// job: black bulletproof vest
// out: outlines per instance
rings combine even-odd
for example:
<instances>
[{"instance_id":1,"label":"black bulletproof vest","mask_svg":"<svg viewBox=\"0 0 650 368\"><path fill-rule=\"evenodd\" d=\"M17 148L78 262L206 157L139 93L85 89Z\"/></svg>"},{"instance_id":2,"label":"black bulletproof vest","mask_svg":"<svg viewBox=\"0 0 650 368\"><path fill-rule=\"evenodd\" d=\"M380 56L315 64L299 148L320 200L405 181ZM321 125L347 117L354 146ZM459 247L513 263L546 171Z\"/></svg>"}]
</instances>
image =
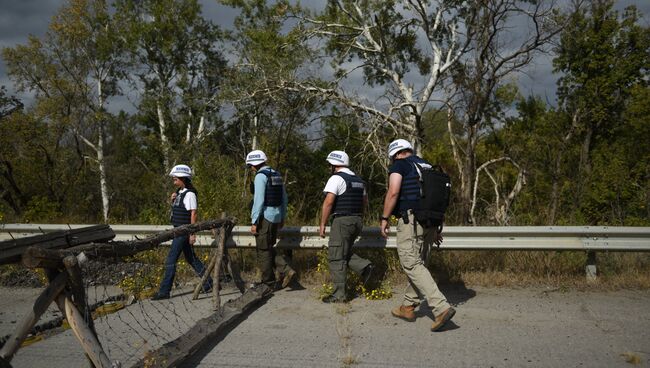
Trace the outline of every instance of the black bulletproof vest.
<instances>
[{"instance_id":1,"label":"black bulletproof vest","mask_svg":"<svg viewBox=\"0 0 650 368\"><path fill-rule=\"evenodd\" d=\"M337 196L333 208L333 215L363 215L363 202L365 182L357 176L341 172L338 172L333 175L337 175L344 179L346 184L346 188L345 192Z\"/></svg>"},{"instance_id":2,"label":"black bulletproof vest","mask_svg":"<svg viewBox=\"0 0 650 368\"><path fill-rule=\"evenodd\" d=\"M282 177L279 172L268 169L263 169L258 172L258 174L262 174L267 177L267 181L265 189L264 206L269 207L276 207L282 205L283 195L283 184Z\"/></svg>"},{"instance_id":3,"label":"black bulletproof vest","mask_svg":"<svg viewBox=\"0 0 650 368\"><path fill-rule=\"evenodd\" d=\"M178 194L172 204L171 217L171 222L173 226L179 226L191 223L191 212L185 208L184 203L184 199L187 193L188 193L192 190L187 190L180 194L176 193Z\"/></svg>"},{"instance_id":4,"label":"black bulletproof vest","mask_svg":"<svg viewBox=\"0 0 650 368\"><path fill-rule=\"evenodd\" d=\"M430 165L428 162L417 156L413 155L403 159L410 163L408 173L402 178L398 206L396 206L394 214L399 217L403 215L403 213L409 209L417 209L419 200L421 196L420 193L421 188L419 181L419 176L414 164L416 163L421 164Z\"/></svg>"}]
</instances>

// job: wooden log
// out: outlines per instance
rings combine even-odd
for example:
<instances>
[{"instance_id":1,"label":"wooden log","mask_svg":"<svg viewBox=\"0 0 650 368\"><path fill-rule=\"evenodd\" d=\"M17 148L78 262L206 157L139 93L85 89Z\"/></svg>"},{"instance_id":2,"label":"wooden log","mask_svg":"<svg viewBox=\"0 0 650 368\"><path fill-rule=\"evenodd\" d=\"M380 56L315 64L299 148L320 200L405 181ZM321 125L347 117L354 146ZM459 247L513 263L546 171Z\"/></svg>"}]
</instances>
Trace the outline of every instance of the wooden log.
<instances>
[{"instance_id":1,"label":"wooden log","mask_svg":"<svg viewBox=\"0 0 650 368\"><path fill-rule=\"evenodd\" d=\"M73 298L73 300L80 311L83 311L84 309L80 308L81 306L86 304L85 297L85 292L81 275L81 271L77 261L76 257L72 256L68 256L63 259L63 263L70 278L70 282L69 283Z\"/></svg>"},{"instance_id":2,"label":"wooden log","mask_svg":"<svg viewBox=\"0 0 650 368\"><path fill-rule=\"evenodd\" d=\"M87 324L93 335L97 338L97 334L95 330L93 318L87 304L81 269L77 258L73 256L67 256L63 261L66 271L69 276L69 280L68 284L70 287L72 294L74 303L76 307L82 314L83 319ZM86 356L90 363L91 368L95 366L91 358L87 354Z\"/></svg>"},{"instance_id":3,"label":"wooden log","mask_svg":"<svg viewBox=\"0 0 650 368\"><path fill-rule=\"evenodd\" d=\"M68 248L91 242L103 242L108 241L114 238L115 234L109 226L104 224L91 226L63 231L58 231L40 235L19 238L0 242L0 265L4 264L20 262L21 256L28 247L33 246L38 246L47 249L59 249Z\"/></svg>"},{"instance_id":4,"label":"wooden log","mask_svg":"<svg viewBox=\"0 0 650 368\"><path fill-rule=\"evenodd\" d=\"M23 264L27 267L33 268L40 267L61 267L63 258L70 255L76 255L83 252L88 258L109 258L129 256L157 247L162 243L175 237L205 230L227 226L231 227L234 226L234 219L221 219L219 220L210 220L182 226L167 230L141 240L129 241L123 241L107 243L90 243L66 249L56 250L43 250L33 251L29 247L23 256Z\"/></svg>"},{"instance_id":5,"label":"wooden log","mask_svg":"<svg viewBox=\"0 0 650 368\"><path fill-rule=\"evenodd\" d=\"M110 360L104 351L98 340L89 327L85 322L83 317L70 298L60 294L58 298L60 303L64 303L67 319L70 326L85 352L95 366L99 368L110 368L111 364Z\"/></svg>"},{"instance_id":6,"label":"wooden log","mask_svg":"<svg viewBox=\"0 0 650 368\"><path fill-rule=\"evenodd\" d=\"M223 256L223 252L225 245L226 240L229 234L226 228L222 228L221 234L221 238L217 248L216 257L215 255L216 260L214 268L213 299L213 308L215 311L219 311L221 306L220 303L220 279L219 275L221 267Z\"/></svg>"},{"instance_id":7,"label":"wooden log","mask_svg":"<svg viewBox=\"0 0 650 368\"><path fill-rule=\"evenodd\" d=\"M214 340L217 335L221 333L264 298L272 293L270 289L266 284L261 284L253 288L247 290L243 295L236 299L227 302L223 308L223 313L216 313L200 320L187 332L178 338L165 344L160 348L147 354L147 357L135 363L132 367L157 367L161 368L168 367L176 367L182 364L206 343Z\"/></svg>"},{"instance_id":8,"label":"wooden log","mask_svg":"<svg viewBox=\"0 0 650 368\"><path fill-rule=\"evenodd\" d=\"M194 300L198 299L198 297L202 289L204 284L212 272L214 268L217 261L216 255L217 251L215 247L215 249L210 256L210 260L198 285L195 287L192 298Z\"/></svg>"},{"instance_id":9,"label":"wooden log","mask_svg":"<svg viewBox=\"0 0 650 368\"><path fill-rule=\"evenodd\" d=\"M36 267L51 269L63 269L63 259L68 256L72 256L74 258L73 254L66 255L56 250L47 249L36 246L31 246L26 249L22 257L22 262L25 267L30 268L38 268Z\"/></svg>"},{"instance_id":10,"label":"wooden log","mask_svg":"<svg viewBox=\"0 0 650 368\"><path fill-rule=\"evenodd\" d=\"M72 297L76 307L81 313L84 320L87 324L93 334L97 338L97 333L95 330L95 323L86 303L86 293L83 284L83 279L81 276L81 266L80 268L76 257L72 256L68 256L63 259L63 264L69 277L68 285L72 293ZM90 363L90 367L94 368L95 365L90 357L86 353L86 357Z\"/></svg>"},{"instance_id":11,"label":"wooden log","mask_svg":"<svg viewBox=\"0 0 650 368\"><path fill-rule=\"evenodd\" d=\"M36 300L33 307L16 328L14 332L4 345L0 351L0 356L6 360L10 361L36 323L49 306L57 297L65 287L70 275L66 273L59 273L48 285L39 296Z\"/></svg>"}]
</instances>

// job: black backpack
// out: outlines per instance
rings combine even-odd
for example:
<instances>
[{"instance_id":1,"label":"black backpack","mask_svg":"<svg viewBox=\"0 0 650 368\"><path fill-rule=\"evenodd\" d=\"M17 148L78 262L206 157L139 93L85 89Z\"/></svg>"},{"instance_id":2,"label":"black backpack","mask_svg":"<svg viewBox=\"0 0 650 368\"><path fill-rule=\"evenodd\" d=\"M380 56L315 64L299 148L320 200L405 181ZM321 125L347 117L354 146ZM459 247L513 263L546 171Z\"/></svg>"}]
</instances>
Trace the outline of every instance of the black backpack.
<instances>
[{"instance_id":1,"label":"black backpack","mask_svg":"<svg viewBox=\"0 0 650 368\"><path fill-rule=\"evenodd\" d=\"M414 209L414 215L417 222L424 228L437 227L441 232L443 224L446 210L449 204L451 189L450 177L445 173L439 165L428 167L423 167L417 163L414 164L419 176L420 192L420 196L418 209Z\"/></svg>"}]
</instances>

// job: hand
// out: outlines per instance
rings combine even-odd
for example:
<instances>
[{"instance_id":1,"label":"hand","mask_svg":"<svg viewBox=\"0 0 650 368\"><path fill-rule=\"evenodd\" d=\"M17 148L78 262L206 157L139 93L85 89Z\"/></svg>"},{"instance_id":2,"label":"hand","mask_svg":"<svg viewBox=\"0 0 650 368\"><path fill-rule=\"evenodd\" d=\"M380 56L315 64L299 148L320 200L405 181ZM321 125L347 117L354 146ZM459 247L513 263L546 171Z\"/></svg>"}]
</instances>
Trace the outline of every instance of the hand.
<instances>
[{"instance_id":1,"label":"hand","mask_svg":"<svg viewBox=\"0 0 650 368\"><path fill-rule=\"evenodd\" d=\"M325 238L325 226L323 223L321 226L320 224L320 228L319 233L321 238Z\"/></svg>"},{"instance_id":2,"label":"hand","mask_svg":"<svg viewBox=\"0 0 650 368\"><path fill-rule=\"evenodd\" d=\"M196 234L190 234L189 239L189 244L193 246L196 241Z\"/></svg>"},{"instance_id":3,"label":"hand","mask_svg":"<svg viewBox=\"0 0 650 368\"><path fill-rule=\"evenodd\" d=\"M441 244L443 240L443 238L440 232L436 231L434 237L434 244L435 244L439 247Z\"/></svg>"},{"instance_id":4,"label":"hand","mask_svg":"<svg viewBox=\"0 0 650 368\"><path fill-rule=\"evenodd\" d=\"M176 191L175 193L174 191L171 195L171 200L172 202L176 199L177 195Z\"/></svg>"},{"instance_id":5,"label":"hand","mask_svg":"<svg viewBox=\"0 0 650 368\"><path fill-rule=\"evenodd\" d=\"M252 225L250 230L253 235L257 235L257 225Z\"/></svg>"},{"instance_id":6,"label":"hand","mask_svg":"<svg viewBox=\"0 0 650 368\"><path fill-rule=\"evenodd\" d=\"M386 239L388 238L388 233L390 226L388 220L382 219L380 222L380 232L382 237Z\"/></svg>"}]
</instances>

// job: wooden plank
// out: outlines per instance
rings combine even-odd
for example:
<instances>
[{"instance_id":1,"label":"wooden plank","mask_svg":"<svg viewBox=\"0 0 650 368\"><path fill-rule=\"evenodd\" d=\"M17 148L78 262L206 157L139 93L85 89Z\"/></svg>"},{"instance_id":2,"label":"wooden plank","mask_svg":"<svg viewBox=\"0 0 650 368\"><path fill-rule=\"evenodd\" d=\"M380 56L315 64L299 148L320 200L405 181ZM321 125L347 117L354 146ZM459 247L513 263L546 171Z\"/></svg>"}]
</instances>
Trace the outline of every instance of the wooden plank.
<instances>
[{"instance_id":1,"label":"wooden plank","mask_svg":"<svg viewBox=\"0 0 650 368\"><path fill-rule=\"evenodd\" d=\"M0 242L0 265L19 262L24 251L30 246L38 246L47 249L61 249L68 248L91 242L103 242L108 241L114 238L115 234L109 225L102 224L75 229L53 232L40 235L19 238Z\"/></svg>"},{"instance_id":2,"label":"wooden plank","mask_svg":"<svg viewBox=\"0 0 650 368\"><path fill-rule=\"evenodd\" d=\"M188 332L176 339L167 343L160 348L147 354L147 356L132 366L135 367L172 367L179 366L206 343L213 340L218 334L222 332L231 324L238 320L239 317L250 309L265 297L271 294L270 288L266 284L261 284L253 288L247 290L243 295L236 299L227 302L222 309L222 313L216 312L210 316L199 320Z\"/></svg>"}]
</instances>

